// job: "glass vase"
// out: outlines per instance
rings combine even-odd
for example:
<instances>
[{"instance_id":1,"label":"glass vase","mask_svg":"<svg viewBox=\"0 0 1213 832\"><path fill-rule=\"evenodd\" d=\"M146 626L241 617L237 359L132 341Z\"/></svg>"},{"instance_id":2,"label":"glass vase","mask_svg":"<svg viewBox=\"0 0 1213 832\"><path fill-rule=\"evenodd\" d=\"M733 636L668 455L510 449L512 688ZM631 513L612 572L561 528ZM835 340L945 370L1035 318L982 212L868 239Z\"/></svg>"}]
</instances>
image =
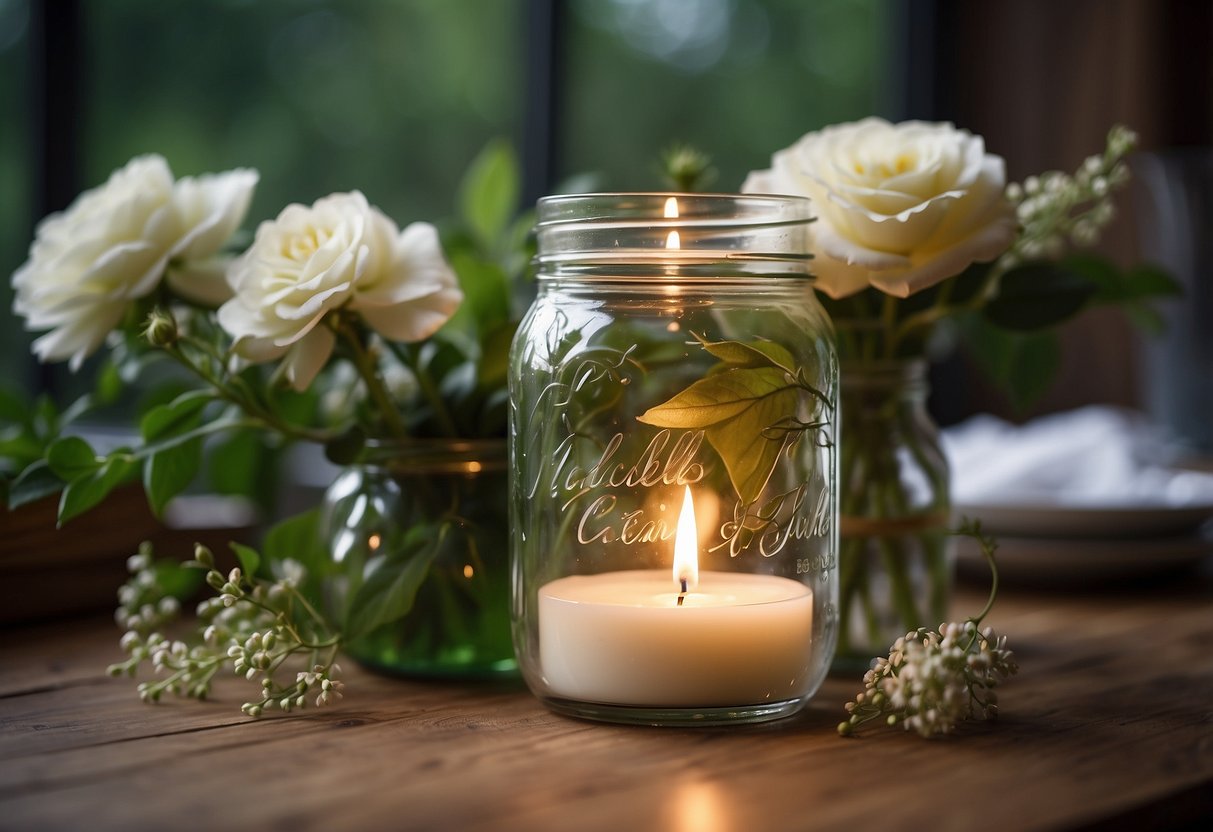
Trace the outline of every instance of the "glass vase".
<instances>
[{"instance_id":1,"label":"glass vase","mask_svg":"<svg viewBox=\"0 0 1213 832\"><path fill-rule=\"evenodd\" d=\"M326 492L321 525L332 561L326 601L339 620L350 620L350 608L365 603L402 604L403 616L347 642L345 651L370 669L396 675L439 678L492 678L517 675L510 634L507 499L507 454L504 440L433 440L381 442L368 448L362 461L343 470ZM373 592L387 582L390 592ZM406 594L416 590L410 608Z\"/></svg>"},{"instance_id":2,"label":"glass vase","mask_svg":"<svg viewBox=\"0 0 1213 832\"><path fill-rule=\"evenodd\" d=\"M925 359L879 362L843 361L841 368L840 555L840 632L835 667L844 672L866 667L873 657L886 654L891 643L913 629L936 626L947 617L952 582L953 550L948 533L950 502L947 463L940 446L938 431L925 407L928 390Z\"/></svg>"},{"instance_id":3,"label":"glass vase","mask_svg":"<svg viewBox=\"0 0 1213 832\"><path fill-rule=\"evenodd\" d=\"M810 286L806 240L810 206L802 199L698 194L601 194L539 200L538 295L513 341L510 370L511 502L514 637L523 676L534 693L554 711L585 718L648 724L704 725L776 719L799 711L820 685L832 658L837 620L836 358L831 327Z\"/></svg>"}]
</instances>

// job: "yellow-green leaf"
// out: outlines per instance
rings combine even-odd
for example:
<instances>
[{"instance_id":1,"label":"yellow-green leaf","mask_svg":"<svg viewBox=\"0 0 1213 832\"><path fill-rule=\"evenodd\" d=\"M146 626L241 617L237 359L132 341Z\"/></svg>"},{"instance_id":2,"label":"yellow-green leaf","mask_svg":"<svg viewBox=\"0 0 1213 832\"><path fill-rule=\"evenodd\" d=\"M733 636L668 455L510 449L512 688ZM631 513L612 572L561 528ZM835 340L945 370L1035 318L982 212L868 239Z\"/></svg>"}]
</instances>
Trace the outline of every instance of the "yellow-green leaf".
<instances>
[{"instance_id":1,"label":"yellow-green leaf","mask_svg":"<svg viewBox=\"0 0 1213 832\"><path fill-rule=\"evenodd\" d=\"M735 489L743 503L751 503L760 495L774 468L784 441L784 432L770 435L771 429L796 414L798 391L788 380L788 374L783 368L767 367L733 367L699 380L664 403L648 410L638 418L641 422L659 427L679 429L704 429L706 437L723 461Z\"/></svg>"},{"instance_id":2,"label":"yellow-green leaf","mask_svg":"<svg viewBox=\"0 0 1213 832\"><path fill-rule=\"evenodd\" d=\"M711 354L727 364L745 367L756 367L767 366L777 368L795 375L795 358L787 349L772 341L759 340L748 343L733 341L711 342L700 339L703 348Z\"/></svg>"}]
</instances>

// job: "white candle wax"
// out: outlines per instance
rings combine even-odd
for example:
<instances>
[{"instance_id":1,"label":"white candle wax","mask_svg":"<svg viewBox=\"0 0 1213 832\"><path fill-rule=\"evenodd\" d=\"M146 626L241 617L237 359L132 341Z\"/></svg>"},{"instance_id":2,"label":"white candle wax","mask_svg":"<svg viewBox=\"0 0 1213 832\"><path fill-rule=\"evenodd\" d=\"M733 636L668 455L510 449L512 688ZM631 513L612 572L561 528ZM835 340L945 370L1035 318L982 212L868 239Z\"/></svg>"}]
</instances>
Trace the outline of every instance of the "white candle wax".
<instances>
[{"instance_id":1,"label":"white candle wax","mask_svg":"<svg viewBox=\"0 0 1213 832\"><path fill-rule=\"evenodd\" d=\"M812 592L806 585L783 577L742 573L702 572L697 587L687 594L681 607L668 570L639 570L564 577L539 588L539 641L543 677L553 695L587 702L658 707L725 707L784 701L804 694L812 643Z\"/></svg>"}]
</instances>

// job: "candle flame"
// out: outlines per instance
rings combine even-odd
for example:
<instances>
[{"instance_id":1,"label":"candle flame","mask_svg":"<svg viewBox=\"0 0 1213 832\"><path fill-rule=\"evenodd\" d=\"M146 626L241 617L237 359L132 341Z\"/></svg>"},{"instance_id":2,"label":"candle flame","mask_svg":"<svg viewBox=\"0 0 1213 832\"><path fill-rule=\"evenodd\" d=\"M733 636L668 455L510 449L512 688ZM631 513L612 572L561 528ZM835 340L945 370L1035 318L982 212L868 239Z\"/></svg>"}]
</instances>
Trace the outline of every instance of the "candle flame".
<instances>
[{"instance_id":1,"label":"candle flame","mask_svg":"<svg viewBox=\"0 0 1213 832\"><path fill-rule=\"evenodd\" d=\"M677 218L680 216L678 203L676 197L668 197L664 205L664 217L668 219ZM675 230L668 233L665 247L669 250L676 250L680 249L680 236L678 231Z\"/></svg>"},{"instance_id":2,"label":"candle flame","mask_svg":"<svg viewBox=\"0 0 1213 832\"><path fill-rule=\"evenodd\" d=\"M698 583L698 541L694 505L689 486L687 486L675 536L673 571L673 579L681 591L683 580L688 590L694 589Z\"/></svg>"}]
</instances>

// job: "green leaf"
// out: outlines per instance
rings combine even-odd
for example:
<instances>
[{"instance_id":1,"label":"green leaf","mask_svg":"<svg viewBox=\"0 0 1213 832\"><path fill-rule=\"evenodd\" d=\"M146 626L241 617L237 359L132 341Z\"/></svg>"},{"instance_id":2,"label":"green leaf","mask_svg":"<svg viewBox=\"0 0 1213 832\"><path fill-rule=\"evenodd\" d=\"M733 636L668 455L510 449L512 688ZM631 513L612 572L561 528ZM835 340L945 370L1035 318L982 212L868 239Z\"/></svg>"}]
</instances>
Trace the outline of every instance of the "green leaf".
<instances>
[{"instance_id":1,"label":"green leaf","mask_svg":"<svg viewBox=\"0 0 1213 832\"><path fill-rule=\"evenodd\" d=\"M796 364L794 356L785 348L771 341L761 340L745 343L734 341L712 342L699 338L703 348L726 364L744 367L773 367L794 375Z\"/></svg>"},{"instance_id":2,"label":"green leaf","mask_svg":"<svg viewBox=\"0 0 1213 832\"><path fill-rule=\"evenodd\" d=\"M325 546L321 538L321 515L318 507L279 522L269 529L262 543L261 554L263 561L270 563L292 559L300 563L307 569L309 576L318 577L328 572L329 562Z\"/></svg>"},{"instance_id":3,"label":"green leaf","mask_svg":"<svg viewBox=\"0 0 1213 832\"><path fill-rule=\"evenodd\" d=\"M510 348L517 325L512 322L505 322L491 331L481 339L481 358L478 368L478 385L483 389L496 389L505 387L507 380Z\"/></svg>"},{"instance_id":4,"label":"green leaf","mask_svg":"<svg viewBox=\"0 0 1213 832\"><path fill-rule=\"evenodd\" d=\"M52 471L46 461L40 459L25 468L9 486L8 506L11 510L59 492L64 487L64 481Z\"/></svg>"},{"instance_id":5,"label":"green leaf","mask_svg":"<svg viewBox=\"0 0 1213 832\"><path fill-rule=\"evenodd\" d=\"M447 254L452 268L456 271L464 298L449 326L453 329L467 331L478 337L492 330L507 320L510 312L510 283L505 271L497 264L487 261L468 251L452 251Z\"/></svg>"},{"instance_id":6,"label":"green leaf","mask_svg":"<svg viewBox=\"0 0 1213 832\"><path fill-rule=\"evenodd\" d=\"M147 442L157 441L192 429L200 423L203 409L213 400L214 395L211 391L191 390L176 397L172 402L152 408L142 419L140 428L143 439Z\"/></svg>"},{"instance_id":7,"label":"green leaf","mask_svg":"<svg viewBox=\"0 0 1213 832\"><path fill-rule=\"evenodd\" d=\"M508 142L497 139L490 142L472 162L461 184L460 195L460 207L463 218L484 246L491 250L497 248L513 214L517 210L520 187L520 178L518 162Z\"/></svg>"},{"instance_id":8,"label":"green leaf","mask_svg":"<svg viewBox=\"0 0 1213 832\"><path fill-rule=\"evenodd\" d=\"M1129 270L1125 275L1125 283L1132 298L1172 297L1181 296L1185 293L1183 286L1165 270L1148 264L1141 264Z\"/></svg>"},{"instance_id":9,"label":"green leaf","mask_svg":"<svg viewBox=\"0 0 1213 832\"><path fill-rule=\"evenodd\" d=\"M428 574L430 566L440 549L447 529L444 525L440 531L415 526L402 542L400 550L387 554L356 591L348 609L344 630L347 638L357 638L403 617L411 610L418 590Z\"/></svg>"},{"instance_id":10,"label":"green leaf","mask_svg":"<svg viewBox=\"0 0 1213 832\"><path fill-rule=\"evenodd\" d=\"M251 579L256 575L261 563L261 556L256 550L248 546L233 541L228 544L236 555L244 574Z\"/></svg>"},{"instance_id":11,"label":"green leaf","mask_svg":"<svg viewBox=\"0 0 1213 832\"><path fill-rule=\"evenodd\" d=\"M94 396L87 394L76 400L64 410L59 417L57 426L60 430L64 427L72 423L95 406Z\"/></svg>"},{"instance_id":12,"label":"green leaf","mask_svg":"<svg viewBox=\"0 0 1213 832\"><path fill-rule=\"evenodd\" d=\"M1160 312L1148 304L1142 303L1125 305L1125 313L1132 323L1140 329L1151 335L1161 335L1166 329L1166 320Z\"/></svg>"},{"instance_id":13,"label":"green leaf","mask_svg":"<svg viewBox=\"0 0 1213 832\"><path fill-rule=\"evenodd\" d=\"M24 399L7 388L0 387L0 423L27 424L30 420L29 409Z\"/></svg>"},{"instance_id":14,"label":"green leaf","mask_svg":"<svg viewBox=\"0 0 1213 832\"><path fill-rule=\"evenodd\" d=\"M199 589L205 579L205 571L188 567L178 561L167 559L158 559L153 565L156 583L166 594L183 601L193 596Z\"/></svg>"},{"instance_id":15,"label":"green leaf","mask_svg":"<svg viewBox=\"0 0 1213 832\"><path fill-rule=\"evenodd\" d=\"M208 445L206 457L207 474L210 488L219 494L233 494L247 496L255 500L265 509L271 504L265 499L276 492L275 465L272 452L266 448L261 436L254 430L235 430L220 442Z\"/></svg>"},{"instance_id":16,"label":"green leaf","mask_svg":"<svg viewBox=\"0 0 1213 832\"><path fill-rule=\"evenodd\" d=\"M98 402L103 405L114 404L122 394L124 386L120 371L112 357L103 364L98 374L94 388L94 395Z\"/></svg>"},{"instance_id":17,"label":"green leaf","mask_svg":"<svg viewBox=\"0 0 1213 832\"><path fill-rule=\"evenodd\" d=\"M1060 364L1060 345L1054 333L1019 333L999 328L976 316L969 316L961 321L961 329L968 341L973 358L983 370L1007 395L1017 412L1026 412L1050 387Z\"/></svg>"},{"instance_id":18,"label":"green leaf","mask_svg":"<svg viewBox=\"0 0 1213 832\"><path fill-rule=\"evenodd\" d=\"M47 461L52 471L63 480L69 482L99 469L104 463L85 440L79 437L72 436L59 439L51 444L47 451Z\"/></svg>"},{"instance_id":19,"label":"green leaf","mask_svg":"<svg viewBox=\"0 0 1213 832\"><path fill-rule=\"evenodd\" d=\"M993 323L1006 329L1019 330L1035 330L1055 325L1075 315L1096 293L1099 287L1093 280L1053 263L1031 263L1009 271L1000 280L998 294L984 308L985 315Z\"/></svg>"},{"instance_id":20,"label":"green leaf","mask_svg":"<svg viewBox=\"0 0 1213 832\"><path fill-rule=\"evenodd\" d=\"M784 441L784 431L772 436L772 430L796 415L799 392L788 380L788 372L782 368L768 367L733 367L701 379L666 402L648 410L638 418L641 422L659 427L681 429L701 429L726 466L735 490L744 504L753 503L764 488L774 468Z\"/></svg>"},{"instance_id":21,"label":"green leaf","mask_svg":"<svg viewBox=\"0 0 1213 832\"><path fill-rule=\"evenodd\" d=\"M154 453L145 460L143 470L144 489L150 506L157 517L161 517L168 501L189 486L201 468L202 450L202 438L196 438Z\"/></svg>"},{"instance_id":22,"label":"green leaf","mask_svg":"<svg viewBox=\"0 0 1213 832\"><path fill-rule=\"evenodd\" d=\"M61 527L73 518L97 505L116 487L131 479L138 470L138 465L128 451L117 451L105 460L97 469L71 480L64 489L59 503L58 524Z\"/></svg>"}]
</instances>

